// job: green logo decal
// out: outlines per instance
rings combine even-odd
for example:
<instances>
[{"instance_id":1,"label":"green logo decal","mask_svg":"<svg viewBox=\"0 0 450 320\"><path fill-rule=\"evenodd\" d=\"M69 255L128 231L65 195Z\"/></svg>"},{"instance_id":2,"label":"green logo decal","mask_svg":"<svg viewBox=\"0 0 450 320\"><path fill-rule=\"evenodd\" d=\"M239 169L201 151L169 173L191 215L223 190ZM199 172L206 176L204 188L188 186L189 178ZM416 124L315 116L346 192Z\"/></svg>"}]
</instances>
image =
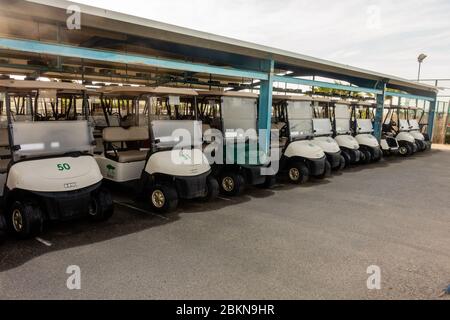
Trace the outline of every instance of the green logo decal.
<instances>
[{"instance_id":1,"label":"green logo decal","mask_svg":"<svg viewBox=\"0 0 450 320\"><path fill-rule=\"evenodd\" d=\"M71 168L69 164L67 163L63 163L61 164L57 164L57 169L60 171L67 171L71 170Z\"/></svg>"},{"instance_id":2,"label":"green logo decal","mask_svg":"<svg viewBox=\"0 0 450 320\"><path fill-rule=\"evenodd\" d=\"M107 172L107 176L111 178L114 178L115 173L115 169L116 169L113 165L109 164L106 166Z\"/></svg>"}]
</instances>

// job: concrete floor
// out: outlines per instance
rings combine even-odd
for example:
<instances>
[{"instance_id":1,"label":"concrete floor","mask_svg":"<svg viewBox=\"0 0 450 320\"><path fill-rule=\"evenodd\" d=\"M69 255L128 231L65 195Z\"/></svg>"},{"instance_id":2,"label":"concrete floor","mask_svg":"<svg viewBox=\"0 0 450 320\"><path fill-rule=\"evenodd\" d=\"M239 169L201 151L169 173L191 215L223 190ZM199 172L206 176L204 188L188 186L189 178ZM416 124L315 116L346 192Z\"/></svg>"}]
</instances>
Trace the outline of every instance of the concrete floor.
<instances>
[{"instance_id":1,"label":"concrete floor","mask_svg":"<svg viewBox=\"0 0 450 320\"><path fill-rule=\"evenodd\" d=\"M185 202L176 213L161 217L118 206L115 217L105 224L93 224L82 222L49 226L41 238L48 241L47 245L34 239L22 242L6 239L0 245L0 299L40 298L75 299L81 298L218 299L383 299L435 299L450 282L450 216L449 211L450 169L450 148L439 147L431 152L406 159L388 159L378 164L348 169L328 180L297 187L281 185L272 190L251 189L246 196L235 199L223 199L211 204ZM365 285L369 275L365 272L370 264L381 267L381 290L369 291ZM81 269L81 290L68 291L66 267L77 264Z\"/></svg>"}]
</instances>

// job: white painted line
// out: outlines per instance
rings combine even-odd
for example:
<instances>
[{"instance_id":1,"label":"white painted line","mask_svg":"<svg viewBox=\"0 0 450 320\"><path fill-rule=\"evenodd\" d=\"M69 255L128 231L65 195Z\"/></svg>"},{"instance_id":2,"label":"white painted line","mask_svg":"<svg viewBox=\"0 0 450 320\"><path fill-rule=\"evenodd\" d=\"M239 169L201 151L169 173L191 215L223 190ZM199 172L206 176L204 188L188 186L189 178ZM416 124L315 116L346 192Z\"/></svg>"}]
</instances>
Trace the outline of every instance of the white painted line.
<instances>
[{"instance_id":1,"label":"white painted line","mask_svg":"<svg viewBox=\"0 0 450 320\"><path fill-rule=\"evenodd\" d=\"M119 205L122 206L127 207L134 210L138 211L142 213L149 214L153 215L165 220L170 220L170 219L164 216L157 214L153 212L149 211L143 209L132 205L124 202L114 201L113 201L114 203Z\"/></svg>"},{"instance_id":2,"label":"white painted line","mask_svg":"<svg viewBox=\"0 0 450 320\"><path fill-rule=\"evenodd\" d=\"M41 243L45 245L46 246L51 247L52 245L52 243L48 241L38 237L37 237L34 239Z\"/></svg>"}]
</instances>

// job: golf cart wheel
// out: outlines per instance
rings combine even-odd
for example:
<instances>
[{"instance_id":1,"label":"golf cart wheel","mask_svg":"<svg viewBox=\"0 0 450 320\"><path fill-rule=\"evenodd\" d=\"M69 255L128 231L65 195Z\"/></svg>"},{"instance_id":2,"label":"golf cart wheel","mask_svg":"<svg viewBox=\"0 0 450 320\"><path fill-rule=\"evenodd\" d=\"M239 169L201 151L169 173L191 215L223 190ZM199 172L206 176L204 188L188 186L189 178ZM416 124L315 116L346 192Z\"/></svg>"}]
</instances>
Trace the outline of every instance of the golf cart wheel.
<instances>
[{"instance_id":1,"label":"golf cart wheel","mask_svg":"<svg viewBox=\"0 0 450 320\"><path fill-rule=\"evenodd\" d=\"M321 175L317 176L317 178L322 179L324 179L330 177L332 173L332 170L331 165L328 160L325 160L325 164L324 171Z\"/></svg>"},{"instance_id":2,"label":"golf cart wheel","mask_svg":"<svg viewBox=\"0 0 450 320\"><path fill-rule=\"evenodd\" d=\"M211 201L215 199L216 199L219 194L219 184L217 180L213 177L208 175L206 183L207 191L207 192L206 196L201 199L204 201Z\"/></svg>"},{"instance_id":3,"label":"golf cart wheel","mask_svg":"<svg viewBox=\"0 0 450 320\"><path fill-rule=\"evenodd\" d=\"M291 164L290 165L288 169L288 177L291 183L298 184L302 184L306 183L309 179L309 170L307 166L304 163L300 162L295 162Z\"/></svg>"},{"instance_id":4,"label":"golf cart wheel","mask_svg":"<svg viewBox=\"0 0 450 320\"><path fill-rule=\"evenodd\" d=\"M345 169L346 165L346 160L344 156L342 155L341 154L340 159L339 165L337 170L341 170Z\"/></svg>"},{"instance_id":5,"label":"golf cart wheel","mask_svg":"<svg viewBox=\"0 0 450 320\"><path fill-rule=\"evenodd\" d=\"M371 162L372 158L371 153L367 150L363 150L361 151L363 156L362 159L362 163L365 164L369 164Z\"/></svg>"},{"instance_id":6,"label":"golf cart wheel","mask_svg":"<svg viewBox=\"0 0 450 320\"><path fill-rule=\"evenodd\" d=\"M153 209L157 212L164 213L168 213L175 210L178 205L178 195L176 189L172 187L163 185L156 185L150 189L150 193L149 195L150 199L150 203Z\"/></svg>"},{"instance_id":7,"label":"golf cart wheel","mask_svg":"<svg viewBox=\"0 0 450 320\"><path fill-rule=\"evenodd\" d=\"M42 232L43 226L43 214L41 210L38 205L32 202L27 202L15 201L10 208L9 213L7 219L7 223L9 231L14 234L21 239L25 239L37 236Z\"/></svg>"},{"instance_id":8,"label":"golf cart wheel","mask_svg":"<svg viewBox=\"0 0 450 320\"><path fill-rule=\"evenodd\" d=\"M410 156L414 154L414 147L410 146L412 145L407 144L406 147L408 151L407 150L407 155Z\"/></svg>"},{"instance_id":9,"label":"golf cart wheel","mask_svg":"<svg viewBox=\"0 0 450 320\"><path fill-rule=\"evenodd\" d=\"M111 195L106 189L101 189L97 192L93 193L91 197L91 201L89 205L89 218L93 221L105 221L109 219L113 215L114 211L114 207L113 202Z\"/></svg>"},{"instance_id":10,"label":"golf cart wheel","mask_svg":"<svg viewBox=\"0 0 450 320\"><path fill-rule=\"evenodd\" d=\"M231 196L235 196L240 195L243 191L245 187L245 180L243 176L241 174L233 172L227 172L221 176L220 181L220 190L224 195Z\"/></svg>"},{"instance_id":11,"label":"golf cart wheel","mask_svg":"<svg viewBox=\"0 0 450 320\"><path fill-rule=\"evenodd\" d=\"M342 152L342 156L344 159L345 167L347 167L351 165L352 164L352 160L351 156L346 152L344 151Z\"/></svg>"},{"instance_id":12,"label":"golf cart wheel","mask_svg":"<svg viewBox=\"0 0 450 320\"><path fill-rule=\"evenodd\" d=\"M402 145L404 146L400 146L398 150L399 155L403 156L404 157L408 156L409 154L409 147L408 149L407 145Z\"/></svg>"},{"instance_id":13,"label":"golf cart wheel","mask_svg":"<svg viewBox=\"0 0 450 320\"><path fill-rule=\"evenodd\" d=\"M383 153L381 149L375 149L374 153L374 157L373 155L372 159L374 162L379 162L382 158Z\"/></svg>"}]
</instances>

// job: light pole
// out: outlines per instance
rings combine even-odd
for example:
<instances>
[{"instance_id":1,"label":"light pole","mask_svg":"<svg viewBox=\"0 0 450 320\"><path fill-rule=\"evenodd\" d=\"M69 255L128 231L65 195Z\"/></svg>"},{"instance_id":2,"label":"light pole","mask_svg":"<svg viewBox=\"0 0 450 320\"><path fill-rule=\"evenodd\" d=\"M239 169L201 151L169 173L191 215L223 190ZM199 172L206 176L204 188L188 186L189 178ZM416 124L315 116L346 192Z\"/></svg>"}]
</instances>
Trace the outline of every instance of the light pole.
<instances>
[{"instance_id":1,"label":"light pole","mask_svg":"<svg viewBox=\"0 0 450 320\"><path fill-rule=\"evenodd\" d=\"M419 66L418 71L418 81L417 79L418 83L420 81L421 65L423 61L427 58L427 55L422 53L418 57Z\"/></svg>"}]
</instances>

